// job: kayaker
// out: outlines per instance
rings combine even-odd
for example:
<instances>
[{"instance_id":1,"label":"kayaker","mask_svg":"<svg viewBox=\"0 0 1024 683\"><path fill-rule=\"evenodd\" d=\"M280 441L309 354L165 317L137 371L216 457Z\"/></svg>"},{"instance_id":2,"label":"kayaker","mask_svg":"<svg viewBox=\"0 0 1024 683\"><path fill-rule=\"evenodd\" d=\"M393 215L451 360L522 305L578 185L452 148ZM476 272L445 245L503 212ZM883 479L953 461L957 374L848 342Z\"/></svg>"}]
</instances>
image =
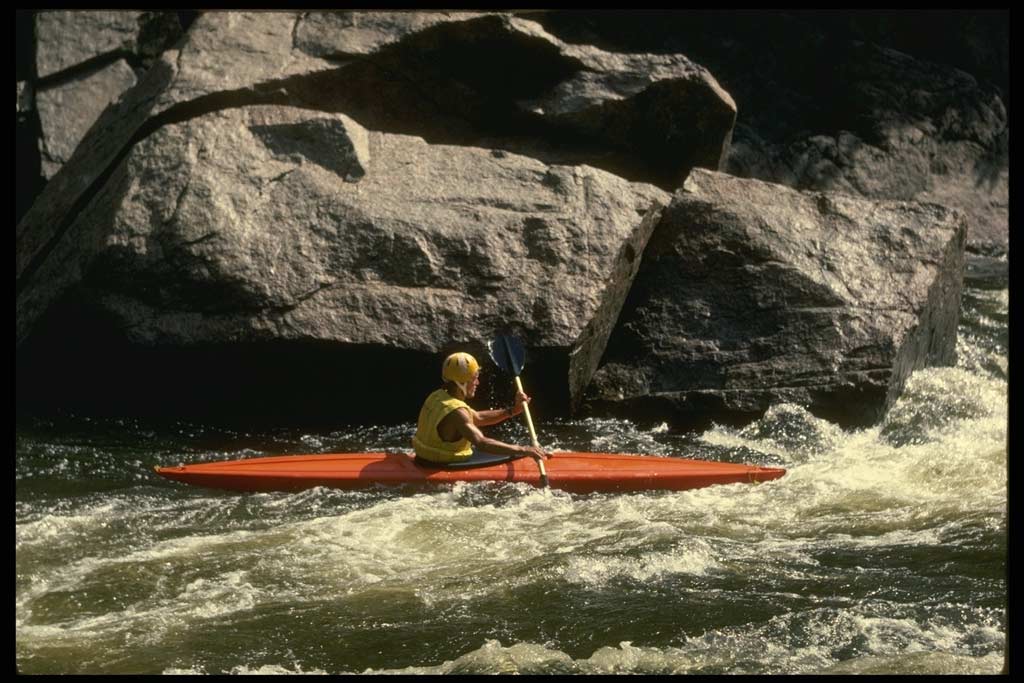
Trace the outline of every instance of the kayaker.
<instances>
[{"instance_id":1,"label":"kayaker","mask_svg":"<svg viewBox=\"0 0 1024 683\"><path fill-rule=\"evenodd\" d=\"M493 410L475 411L464 401L474 397L479 383L480 366L473 356L463 351L448 356L443 363L442 372L443 387L433 392L427 397L419 414L417 429L412 441L417 458L440 464L468 463L471 459L486 461L488 456L530 456L548 458L549 454L541 448L509 444L485 436L479 428L498 424L521 413L524 404L530 402L530 397L518 391L513 407Z\"/></svg>"}]
</instances>

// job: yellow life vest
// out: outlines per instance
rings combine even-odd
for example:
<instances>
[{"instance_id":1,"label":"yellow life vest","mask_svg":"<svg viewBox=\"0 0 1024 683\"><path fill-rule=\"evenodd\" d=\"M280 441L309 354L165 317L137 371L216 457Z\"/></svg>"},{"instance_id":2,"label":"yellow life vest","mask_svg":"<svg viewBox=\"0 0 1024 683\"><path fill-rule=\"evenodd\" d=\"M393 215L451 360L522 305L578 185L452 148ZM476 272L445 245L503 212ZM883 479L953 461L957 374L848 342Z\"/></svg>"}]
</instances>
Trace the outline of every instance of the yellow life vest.
<instances>
[{"instance_id":1,"label":"yellow life vest","mask_svg":"<svg viewBox=\"0 0 1024 683\"><path fill-rule=\"evenodd\" d=\"M415 453L420 457L433 462L444 463L461 461L471 456L473 452L471 442L465 438L454 442L443 441L437 431L438 424L451 412L463 407L473 412L466 403L453 397L443 389L438 389L429 395L425 401L419 415L417 429L412 441Z\"/></svg>"}]
</instances>

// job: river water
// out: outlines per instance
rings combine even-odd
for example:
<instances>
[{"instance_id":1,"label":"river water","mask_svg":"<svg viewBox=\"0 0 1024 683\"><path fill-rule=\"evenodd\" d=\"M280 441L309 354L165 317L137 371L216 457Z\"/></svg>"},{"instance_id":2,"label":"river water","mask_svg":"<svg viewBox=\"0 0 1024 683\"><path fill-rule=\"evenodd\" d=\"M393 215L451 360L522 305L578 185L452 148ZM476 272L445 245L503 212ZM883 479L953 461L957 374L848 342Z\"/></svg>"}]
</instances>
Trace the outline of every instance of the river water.
<instances>
[{"instance_id":1,"label":"river water","mask_svg":"<svg viewBox=\"0 0 1024 683\"><path fill-rule=\"evenodd\" d=\"M463 673L735 673L998 673L1003 665L1006 629L1008 289L966 288L956 367L918 371L885 422L871 429L846 432L792 405L775 406L762 420L743 429L717 427L700 434L675 434L666 425L642 430L626 421L588 419L537 423L542 444L551 449L648 453L785 466L788 475L774 482L720 486L685 492L576 495L518 485L457 485L415 495L392 490L240 494L199 489L161 480L152 466L282 453L405 450L415 425L369 426L333 431L222 428L198 424L19 416L16 435L16 660L21 673ZM505 424L496 436L527 441L525 427Z\"/></svg>"}]
</instances>

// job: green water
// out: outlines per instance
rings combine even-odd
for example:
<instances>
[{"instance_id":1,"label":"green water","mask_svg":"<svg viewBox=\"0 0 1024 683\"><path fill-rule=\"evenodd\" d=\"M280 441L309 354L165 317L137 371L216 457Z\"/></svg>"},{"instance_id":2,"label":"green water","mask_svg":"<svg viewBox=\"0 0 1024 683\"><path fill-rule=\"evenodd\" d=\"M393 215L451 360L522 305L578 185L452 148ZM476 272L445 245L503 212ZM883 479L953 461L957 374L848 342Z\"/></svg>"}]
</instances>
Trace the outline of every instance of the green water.
<instances>
[{"instance_id":1,"label":"green water","mask_svg":"<svg viewBox=\"0 0 1024 683\"><path fill-rule=\"evenodd\" d=\"M1006 467L1008 290L966 290L956 367L918 371L885 422L869 430L846 432L794 406L778 406L752 426L686 435L616 420L540 421L540 440L550 449L653 453L787 467L785 478L757 485L739 484L682 492L574 495L513 484L457 485L414 495L386 489L352 492L318 489L296 494L235 494L188 487L155 477L152 466L270 454L405 449L415 425L373 426L329 432L224 428L182 423L21 417L16 433L16 659L21 673L997 673L1003 666L1006 615ZM524 427L503 425L498 438L527 440Z\"/></svg>"}]
</instances>

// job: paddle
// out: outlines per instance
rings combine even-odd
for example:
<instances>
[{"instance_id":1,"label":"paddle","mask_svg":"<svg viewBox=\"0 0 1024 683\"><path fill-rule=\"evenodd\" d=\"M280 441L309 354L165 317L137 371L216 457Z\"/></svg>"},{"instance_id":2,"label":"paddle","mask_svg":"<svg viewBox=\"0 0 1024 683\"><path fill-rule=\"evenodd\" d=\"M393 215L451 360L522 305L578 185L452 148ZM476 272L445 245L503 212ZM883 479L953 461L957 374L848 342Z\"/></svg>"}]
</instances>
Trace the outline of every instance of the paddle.
<instances>
[{"instance_id":1,"label":"paddle","mask_svg":"<svg viewBox=\"0 0 1024 683\"><path fill-rule=\"evenodd\" d=\"M499 335L489 345L490 354L492 359L498 367L514 376L516 387L519 392L525 393L519 376L525 364L525 350L517 338L509 335ZM539 448L539 444L528 405L524 402L523 407L533 446ZM548 487L548 480L542 457L533 456L537 462L540 472L542 485Z\"/></svg>"}]
</instances>

